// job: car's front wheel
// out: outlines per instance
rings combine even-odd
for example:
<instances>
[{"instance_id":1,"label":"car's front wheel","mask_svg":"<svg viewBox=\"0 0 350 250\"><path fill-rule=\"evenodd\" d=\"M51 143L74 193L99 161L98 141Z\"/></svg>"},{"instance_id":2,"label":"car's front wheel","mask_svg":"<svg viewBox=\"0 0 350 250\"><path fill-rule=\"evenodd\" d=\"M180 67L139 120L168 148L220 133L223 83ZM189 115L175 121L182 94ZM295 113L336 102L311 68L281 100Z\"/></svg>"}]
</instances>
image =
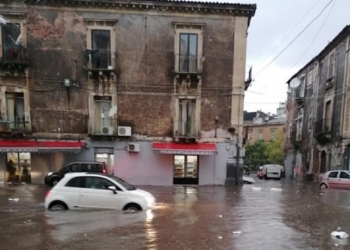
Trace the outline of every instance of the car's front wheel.
<instances>
[{"instance_id":1,"label":"car's front wheel","mask_svg":"<svg viewBox=\"0 0 350 250\"><path fill-rule=\"evenodd\" d=\"M63 211L68 210L68 206L63 202L59 201L54 201L56 202L52 202L49 207L49 210L52 211Z\"/></svg>"},{"instance_id":2,"label":"car's front wheel","mask_svg":"<svg viewBox=\"0 0 350 250\"><path fill-rule=\"evenodd\" d=\"M323 184L320 184L320 188L325 189L329 188L328 187L325 183L321 183Z\"/></svg>"},{"instance_id":3,"label":"car's front wheel","mask_svg":"<svg viewBox=\"0 0 350 250\"><path fill-rule=\"evenodd\" d=\"M133 204L129 204L124 207L123 211L127 212L128 213L133 213L137 212L142 211L142 208L137 204L131 203Z\"/></svg>"}]
</instances>

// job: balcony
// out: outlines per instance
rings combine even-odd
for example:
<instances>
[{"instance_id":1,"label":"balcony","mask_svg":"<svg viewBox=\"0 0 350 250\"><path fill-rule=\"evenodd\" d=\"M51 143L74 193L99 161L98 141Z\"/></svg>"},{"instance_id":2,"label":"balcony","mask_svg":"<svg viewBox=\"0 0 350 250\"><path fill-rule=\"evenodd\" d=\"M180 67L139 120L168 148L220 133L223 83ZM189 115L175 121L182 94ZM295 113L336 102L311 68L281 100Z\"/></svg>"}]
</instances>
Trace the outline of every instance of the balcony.
<instances>
[{"instance_id":1,"label":"balcony","mask_svg":"<svg viewBox=\"0 0 350 250\"><path fill-rule=\"evenodd\" d=\"M117 119L113 118L99 118L97 119L89 119L89 134L93 136L102 137L112 137L117 136Z\"/></svg>"},{"instance_id":2,"label":"balcony","mask_svg":"<svg viewBox=\"0 0 350 250\"><path fill-rule=\"evenodd\" d=\"M321 143L326 143L330 141L332 137L332 130L331 128L332 120L331 118L329 119L324 119L318 120L315 124L315 131L314 135L315 139L319 141Z\"/></svg>"},{"instance_id":3,"label":"balcony","mask_svg":"<svg viewBox=\"0 0 350 250\"><path fill-rule=\"evenodd\" d=\"M174 134L175 139L179 140L179 139L183 140L194 139L199 139L199 134L197 131L197 129L199 122L193 121L194 122L188 121L178 121L178 127Z\"/></svg>"},{"instance_id":4,"label":"balcony","mask_svg":"<svg viewBox=\"0 0 350 250\"><path fill-rule=\"evenodd\" d=\"M109 78L114 78L115 76L116 71L114 65L114 61L116 56L116 52L115 51L99 49L85 49L84 51L86 56L88 60L87 65L87 66L83 68L88 71L89 78L97 78L102 76L106 76Z\"/></svg>"},{"instance_id":5,"label":"balcony","mask_svg":"<svg viewBox=\"0 0 350 250\"><path fill-rule=\"evenodd\" d=\"M0 133L3 135L24 134L30 134L31 132L29 121L25 121L24 118L17 118L17 120L9 120L1 119L0 122Z\"/></svg>"},{"instance_id":6,"label":"balcony","mask_svg":"<svg viewBox=\"0 0 350 250\"><path fill-rule=\"evenodd\" d=\"M24 73L24 69L28 66L27 57L27 53L26 48L21 45L12 44L8 45L4 44L2 50L2 58L1 56L0 58L0 64L2 69L8 74L14 74L19 71Z\"/></svg>"}]
</instances>

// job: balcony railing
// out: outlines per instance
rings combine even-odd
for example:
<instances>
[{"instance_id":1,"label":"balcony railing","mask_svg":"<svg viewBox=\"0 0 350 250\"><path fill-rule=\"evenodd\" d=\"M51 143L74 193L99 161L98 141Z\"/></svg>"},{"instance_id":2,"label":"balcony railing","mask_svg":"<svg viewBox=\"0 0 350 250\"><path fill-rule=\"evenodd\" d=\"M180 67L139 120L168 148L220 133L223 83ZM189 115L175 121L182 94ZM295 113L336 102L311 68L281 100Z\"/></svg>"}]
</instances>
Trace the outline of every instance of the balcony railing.
<instances>
[{"instance_id":1,"label":"balcony railing","mask_svg":"<svg viewBox=\"0 0 350 250\"><path fill-rule=\"evenodd\" d=\"M315 134L328 133L332 132L331 131L331 126L332 120L331 118L329 119L324 119L318 120L315 124Z\"/></svg>"},{"instance_id":2,"label":"balcony railing","mask_svg":"<svg viewBox=\"0 0 350 250\"><path fill-rule=\"evenodd\" d=\"M175 133L176 136L183 137L190 137L194 138L198 137L198 134L196 130L196 126L197 122L193 121L179 121L178 124L178 128L177 133Z\"/></svg>"},{"instance_id":3,"label":"balcony railing","mask_svg":"<svg viewBox=\"0 0 350 250\"><path fill-rule=\"evenodd\" d=\"M113 69L113 65L112 61L115 55L115 52L110 50L96 49L89 49L85 50L86 53L89 58L89 62L88 69L105 70L111 70Z\"/></svg>"},{"instance_id":4,"label":"balcony railing","mask_svg":"<svg viewBox=\"0 0 350 250\"><path fill-rule=\"evenodd\" d=\"M93 135L110 136L117 135L117 121L115 118L111 118L107 117L109 118L102 118L90 119L89 132L89 134Z\"/></svg>"},{"instance_id":5,"label":"balcony railing","mask_svg":"<svg viewBox=\"0 0 350 250\"><path fill-rule=\"evenodd\" d=\"M180 73L188 73L192 74L196 73L200 73L202 68L202 57L197 56L185 55L176 55L175 61L176 63L175 72Z\"/></svg>"},{"instance_id":6,"label":"balcony railing","mask_svg":"<svg viewBox=\"0 0 350 250\"><path fill-rule=\"evenodd\" d=\"M23 46L14 44L8 45L4 44L6 45L3 45L3 63L6 64L24 64L27 62L26 59L26 50Z\"/></svg>"},{"instance_id":7,"label":"balcony railing","mask_svg":"<svg viewBox=\"0 0 350 250\"><path fill-rule=\"evenodd\" d=\"M19 118L16 120L0 120L0 132L30 132L30 126L29 121L25 121L24 118Z\"/></svg>"}]
</instances>

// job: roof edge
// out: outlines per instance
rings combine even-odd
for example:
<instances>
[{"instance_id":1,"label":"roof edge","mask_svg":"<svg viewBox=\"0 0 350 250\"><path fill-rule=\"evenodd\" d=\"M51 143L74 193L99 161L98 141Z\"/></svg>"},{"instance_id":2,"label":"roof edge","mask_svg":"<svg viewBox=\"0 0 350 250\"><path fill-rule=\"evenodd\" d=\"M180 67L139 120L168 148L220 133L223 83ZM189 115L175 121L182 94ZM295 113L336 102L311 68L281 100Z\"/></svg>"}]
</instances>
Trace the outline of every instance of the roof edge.
<instances>
[{"instance_id":1,"label":"roof edge","mask_svg":"<svg viewBox=\"0 0 350 250\"><path fill-rule=\"evenodd\" d=\"M346 36L350 33L350 25L347 25L341 30L330 43L326 46L324 48L319 54L314 57L304 66L287 81L286 84L288 84L296 77L301 73L314 62L319 60L320 59L333 47L337 44Z\"/></svg>"}]
</instances>

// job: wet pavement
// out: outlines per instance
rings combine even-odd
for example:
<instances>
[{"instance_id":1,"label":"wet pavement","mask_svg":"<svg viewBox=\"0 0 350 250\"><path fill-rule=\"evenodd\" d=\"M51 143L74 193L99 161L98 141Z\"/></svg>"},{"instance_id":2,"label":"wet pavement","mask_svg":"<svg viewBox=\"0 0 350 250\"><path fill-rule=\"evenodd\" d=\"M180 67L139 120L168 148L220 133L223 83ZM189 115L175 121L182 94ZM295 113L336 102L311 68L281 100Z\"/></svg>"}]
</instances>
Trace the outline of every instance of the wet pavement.
<instances>
[{"instance_id":1,"label":"wet pavement","mask_svg":"<svg viewBox=\"0 0 350 250\"><path fill-rule=\"evenodd\" d=\"M47 249L74 250L107 249L182 249L190 250L201 249L267 249L271 250L290 249L350 249L349 239L333 239L330 234L339 227L350 235L350 191L342 190L320 190L316 184L299 184L284 180L280 181L267 181L257 180L256 184L239 187L141 187L156 196L158 204L155 210L133 214L125 214L113 211L46 212L42 206L47 188L40 186L24 186L0 188L0 250L34 249L38 250ZM8 198L19 198L19 201L9 201Z\"/></svg>"}]
</instances>

